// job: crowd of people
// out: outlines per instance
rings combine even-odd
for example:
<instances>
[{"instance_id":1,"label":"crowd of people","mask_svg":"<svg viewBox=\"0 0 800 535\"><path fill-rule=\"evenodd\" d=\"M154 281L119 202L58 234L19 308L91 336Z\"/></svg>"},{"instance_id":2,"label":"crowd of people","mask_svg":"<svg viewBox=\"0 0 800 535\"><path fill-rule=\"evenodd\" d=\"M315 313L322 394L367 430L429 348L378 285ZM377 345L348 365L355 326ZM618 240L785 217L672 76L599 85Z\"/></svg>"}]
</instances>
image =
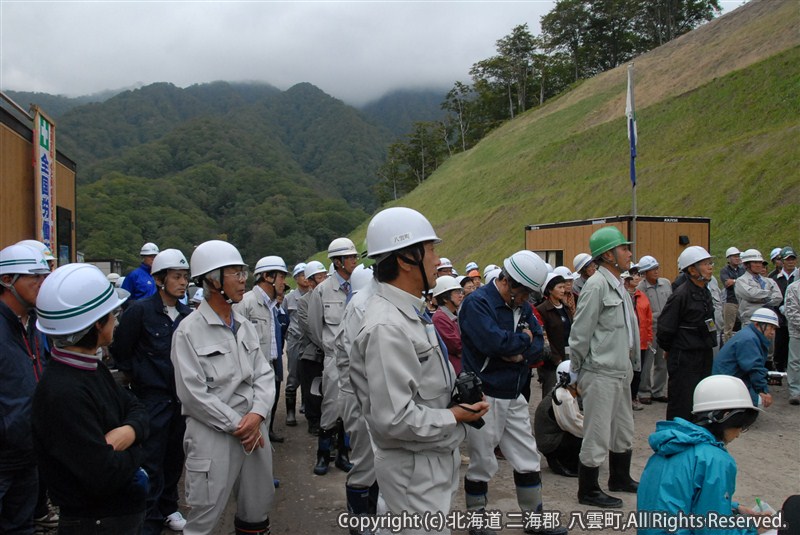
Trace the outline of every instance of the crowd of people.
<instances>
[{"instance_id":1,"label":"crowd of people","mask_svg":"<svg viewBox=\"0 0 800 535\"><path fill-rule=\"evenodd\" d=\"M758 250L729 248L718 282L712 256L700 246L686 247L678 258L680 276L674 282L661 277L656 253L634 261L627 238L615 227L599 228L570 266L552 267L531 250L516 251L494 266L468 262L462 276L436 249L441 240L425 216L407 207L390 207L370 220L364 254L345 236L329 243L329 267L316 260L289 266L275 254L260 258L251 272L235 245L215 239L202 243L189 255L148 242L140 248L141 265L123 278L81 262L54 268L55 259L41 242L27 240L0 250L0 402L3 412L0 447L0 533L33 534L37 528L58 528L59 533L159 534L164 527L192 535L213 533L230 498L234 496L236 534L268 534L276 486L272 445L284 442L274 425L282 389L288 427L303 420L318 449L309 472L322 478L333 467L347 473L344 494L350 516L451 511L461 465L466 464L464 509L471 517L469 535L491 535L489 484L497 475L499 457L513 468L513 483L520 512L530 517L546 510L541 457L555 475L577 479L577 503L600 508L620 508L623 501L605 491L599 480L600 467L609 460L608 492L638 494L638 510L671 513L765 515L734 502L736 465L725 447L774 403L800 404L800 276L793 247L775 248L770 256L773 272ZM638 483L631 475L635 412L662 402L667 414L649 440L654 452ZM788 376L789 400L772 399L768 370ZM568 529L531 521L525 533L564 534ZM180 513L178 483L185 474L186 518Z\"/></svg>"}]
</instances>

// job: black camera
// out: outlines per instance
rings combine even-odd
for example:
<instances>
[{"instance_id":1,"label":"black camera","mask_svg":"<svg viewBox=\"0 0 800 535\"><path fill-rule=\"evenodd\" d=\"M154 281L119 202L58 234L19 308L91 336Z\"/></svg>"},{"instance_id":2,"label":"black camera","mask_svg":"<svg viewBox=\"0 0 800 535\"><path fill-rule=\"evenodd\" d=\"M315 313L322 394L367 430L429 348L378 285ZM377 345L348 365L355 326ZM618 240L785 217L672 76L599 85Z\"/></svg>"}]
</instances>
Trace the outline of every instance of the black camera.
<instances>
[{"instance_id":1,"label":"black camera","mask_svg":"<svg viewBox=\"0 0 800 535\"><path fill-rule=\"evenodd\" d=\"M465 404L470 405L479 402L483 400L483 393L481 387L482 382L478 376L472 372L461 372L456 380L453 392L450 406ZM485 424L484 420L481 418L468 424L479 430ZM463 407L466 410L470 410Z\"/></svg>"}]
</instances>

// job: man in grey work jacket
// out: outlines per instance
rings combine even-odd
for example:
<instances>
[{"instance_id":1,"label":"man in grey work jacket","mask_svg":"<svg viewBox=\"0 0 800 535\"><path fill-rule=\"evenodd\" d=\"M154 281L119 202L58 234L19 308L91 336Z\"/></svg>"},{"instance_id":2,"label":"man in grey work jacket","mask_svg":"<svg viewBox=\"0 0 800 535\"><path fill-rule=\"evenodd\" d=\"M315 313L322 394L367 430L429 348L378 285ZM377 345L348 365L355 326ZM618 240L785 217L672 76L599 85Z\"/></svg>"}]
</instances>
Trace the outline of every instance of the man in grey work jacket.
<instances>
[{"instance_id":1,"label":"man in grey work jacket","mask_svg":"<svg viewBox=\"0 0 800 535\"><path fill-rule=\"evenodd\" d=\"M440 241L427 219L415 210L403 207L393 207L375 214L367 229L368 255L376 260L375 273L379 284L367 305L364 324L353 343L350 358L350 380L366 419L374 447L376 477L388 509L392 514L430 512L447 514L458 483L459 447L467 432L461 422L475 421L489 409L486 401L449 407L455 379L452 366L445 356L442 344L425 312L421 296L434 285L439 258L434 245ZM408 529L403 533L425 533L424 526L419 529Z\"/></svg>"},{"instance_id":2,"label":"man in grey work jacket","mask_svg":"<svg viewBox=\"0 0 800 535\"><path fill-rule=\"evenodd\" d=\"M308 298L307 332L310 339L315 345L323 349L324 354L322 384L323 394L317 455L317 459L313 472L317 475L327 474L333 437L338 439L335 467L347 472L353 467L348 457L345 433L341 417L341 412L339 403L338 372L335 359L334 339L339 330L345 307L352 295L350 277L357 264L358 255L354 243L347 238L336 238L330 244L328 250L328 258L332 261L334 268L332 275L322 282Z\"/></svg>"},{"instance_id":3,"label":"man in grey work jacket","mask_svg":"<svg viewBox=\"0 0 800 535\"><path fill-rule=\"evenodd\" d=\"M184 446L186 457L186 499L190 508L184 535L209 534L216 528L233 490L237 489L234 525L237 534L269 534L269 514L274 496L271 448L265 438L269 433L265 423L275 398L274 372L260 348L259 337L253 324L232 309L232 304L243 300L248 272L239 252L232 244L213 239L199 245L191 256L191 275L203 287L205 298L196 311L183 320L174 334L171 357L174 365L177 392L187 419Z\"/></svg>"},{"instance_id":4,"label":"man in grey work jacket","mask_svg":"<svg viewBox=\"0 0 800 535\"><path fill-rule=\"evenodd\" d=\"M551 529L536 528L531 513L542 512L540 457L532 432L528 402L521 392L530 383L530 366L542 361L543 329L536 319L528 300L532 291L541 291L548 273L546 263L532 251L522 250L505 259L501 273L495 280L472 293L462 304L459 315L463 346L462 360L465 371L474 373L481 379L484 392L492 408L482 428L470 430L468 438L470 461L464 484L467 509L474 513L486 513L488 484L497 471L498 464L494 451L498 445L512 467L518 505L525 516L523 526L525 533L562 535L568 531L562 527ZM494 531L483 526L470 529L470 535L494 535Z\"/></svg>"},{"instance_id":5,"label":"man in grey work jacket","mask_svg":"<svg viewBox=\"0 0 800 535\"><path fill-rule=\"evenodd\" d=\"M571 369L578 373L578 390L583 399L584 415L584 435L580 454L578 500L582 504L606 508L622 507L622 500L608 495L601 490L598 481L600 465L609 457L609 490L636 493L639 485L630 476L634 426L630 385L633 374L633 361L638 357L640 344L638 323L630 296L624 288L620 275L630 264L632 254L629 248L630 243L616 227L603 227L593 233L589 241L592 256L598 266L598 271L585 283L578 301L570 336Z\"/></svg>"},{"instance_id":6,"label":"man in grey work jacket","mask_svg":"<svg viewBox=\"0 0 800 535\"><path fill-rule=\"evenodd\" d=\"M297 390L300 385L298 369L299 351L299 342L302 335L298 328L297 309L300 298L306 294L311 288L310 283L306 280L304 272L306 263L302 262L294 266L292 276L297 286L296 290L288 293L284 299L282 306L290 321L286 339L287 369L286 385L284 390L286 406L286 425L292 427L297 426L296 413L296 396Z\"/></svg>"}]
</instances>

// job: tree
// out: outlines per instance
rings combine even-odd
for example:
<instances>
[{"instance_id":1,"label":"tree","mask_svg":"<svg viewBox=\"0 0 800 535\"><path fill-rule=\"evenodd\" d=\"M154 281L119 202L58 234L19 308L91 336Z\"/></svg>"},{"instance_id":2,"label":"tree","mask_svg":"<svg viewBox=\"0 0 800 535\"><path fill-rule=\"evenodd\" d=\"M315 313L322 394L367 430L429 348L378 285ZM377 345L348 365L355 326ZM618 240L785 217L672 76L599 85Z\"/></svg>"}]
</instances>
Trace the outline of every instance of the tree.
<instances>
[{"instance_id":1,"label":"tree","mask_svg":"<svg viewBox=\"0 0 800 535\"><path fill-rule=\"evenodd\" d=\"M572 60L574 71L574 82L584 76L584 63L583 52L585 45L585 38L589 23L589 12L585 0L559 0L551 11L541 18L541 27L544 34L544 38L549 48L568 52Z\"/></svg>"},{"instance_id":2,"label":"tree","mask_svg":"<svg viewBox=\"0 0 800 535\"><path fill-rule=\"evenodd\" d=\"M445 101L441 105L442 109L447 111L454 115L457 126L461 144L462 151L466 151L467 145L467 133L470 127L470 110L474 93L472 87L461 82L457 81L452 89L447 93Z\"/></svg>"},{"instance_id":3,"label":"tree","mask_svg":"<svg viewBox=\"0 0 800 535\"><path fill-rule=\"evenodd\" d=\"M527 94L528 82L532 67L531 63L533 55L539 43L529 31L526 23L515 27L510 34L497 41L497 51L504 60L516 90L516 97L518 114L527 110Z\"/></svg>"},{"instance_id":4,"label":"tree","mask_svg":"<svg viewBox=\"0 0 800 535\"><path fill-rule=\"evenodd\" d=\"M693 29L702 23L712 20L720 11L719 0L640 0L639 12L635 22L635 29L640 38L641 51L646 51L661 45Z\"/></svg>"}]
</instances>

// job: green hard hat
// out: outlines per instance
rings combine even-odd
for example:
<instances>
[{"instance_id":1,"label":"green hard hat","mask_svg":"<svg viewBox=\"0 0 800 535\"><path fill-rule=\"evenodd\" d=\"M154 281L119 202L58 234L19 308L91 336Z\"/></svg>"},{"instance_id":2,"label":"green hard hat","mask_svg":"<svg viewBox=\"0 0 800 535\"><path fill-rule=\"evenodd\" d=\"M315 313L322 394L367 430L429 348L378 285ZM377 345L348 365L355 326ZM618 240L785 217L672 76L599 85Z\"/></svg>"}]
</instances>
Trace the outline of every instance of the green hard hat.
<instances>
[{"instance_id":1,"label":"green hard hat","mask_svg":"<svg viewBox=\"0 0 800 535\"><path fill-rule=\"evenodd\" d=\"M620 245L631 244L617 227L611 226L601 228L594 232L590 238L589 242L592 258L597 258L604 253Z\"/></svg>"}]
</instances>

